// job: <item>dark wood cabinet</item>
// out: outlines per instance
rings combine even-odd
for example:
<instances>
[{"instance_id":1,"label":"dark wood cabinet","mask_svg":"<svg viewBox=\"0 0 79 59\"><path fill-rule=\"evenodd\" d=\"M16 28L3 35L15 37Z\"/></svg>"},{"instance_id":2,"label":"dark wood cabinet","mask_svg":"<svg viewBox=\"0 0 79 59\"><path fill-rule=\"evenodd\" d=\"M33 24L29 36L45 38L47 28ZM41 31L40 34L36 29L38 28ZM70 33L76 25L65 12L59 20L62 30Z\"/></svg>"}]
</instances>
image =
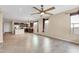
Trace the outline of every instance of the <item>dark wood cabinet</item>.
<instances>
[{"instance_id":1,"label":"dark wood cabinet","mask_svg":"<svg viewBox=\"0 0 79 59\"><path fill-rule=\"evenodd\" d=\"M33 23L30 23L30 27L33 27Z\"/></svg>"},{"instance_id":2,"label":"dark wood cabinet","mask_svg":"<svg viewBox=\"0 0 79 59\"><path fill-rule=\"evenodd\" d=\"M23 29L23 27L25 32L33 33L33 23L28 24L20 23L13 23L16 25L20 25L20 28Z\"/></svg>"}]
</instances>

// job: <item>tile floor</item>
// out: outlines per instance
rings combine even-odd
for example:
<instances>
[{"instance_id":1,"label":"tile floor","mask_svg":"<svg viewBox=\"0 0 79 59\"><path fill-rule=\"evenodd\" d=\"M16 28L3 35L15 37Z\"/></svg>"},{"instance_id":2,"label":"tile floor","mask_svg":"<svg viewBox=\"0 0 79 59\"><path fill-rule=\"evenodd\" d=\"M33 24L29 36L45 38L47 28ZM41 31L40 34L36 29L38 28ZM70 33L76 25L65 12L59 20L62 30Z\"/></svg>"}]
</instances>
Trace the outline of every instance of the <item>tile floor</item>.
<instances>
[{"instance_id":1,"label":"tile floor","mask_svg":"<svg viewBox=\"0 0 79 59\"><path fill-rule=\"evenodd\" d=\"M10 33L6 33L4 36L4 41L3 45L0 49L0 53L75 53L73 52L78 53L79 51L79 45L74 44L67 42L55 39L50 39L50 38L37 35L29 33L24 34L20 35L21 34L17 35L13 35Z\"/></svg>"}]
</instances>

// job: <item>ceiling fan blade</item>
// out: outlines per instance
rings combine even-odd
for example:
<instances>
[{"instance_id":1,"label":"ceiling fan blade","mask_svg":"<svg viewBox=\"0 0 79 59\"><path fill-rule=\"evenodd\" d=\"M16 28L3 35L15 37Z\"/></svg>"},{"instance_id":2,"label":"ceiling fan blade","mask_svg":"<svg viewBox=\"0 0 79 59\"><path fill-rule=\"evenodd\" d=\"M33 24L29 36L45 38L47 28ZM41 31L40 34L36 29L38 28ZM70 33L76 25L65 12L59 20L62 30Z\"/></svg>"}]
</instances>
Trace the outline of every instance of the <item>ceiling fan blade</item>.
<instances>
[{"instance_id":1,"label":"ceiling fan blade","mask_svg":"<svg viewBox=\"0 0 79 59\"><path fill-rule=\"evenodd\" d=\"M33 13L30 15L41 14L39 13Z\"/></svg>"},{"instance_id":2,"label":"ceiling fan blade","mask_svg":"<svg viewBox=\"0 0 79 59\"><path fill-rule=\"evenodd\" d=\"M49 8L45 10L44 11L44 12L49 11L55 9L55 7L50 7L52 8Z\"/></svg>"},{"instance_id":3,"label":"ceiling fan blade","mask_svg":"<svg viewBox=\"0 0 79 59\"><path fill-rule=\"evenodd\" d=\"M49 13L45 13L45 14L52 15L54 14Z\"/></svg>"},{"instance_id":4,"label":"ceiling fan blade","mask_svg":"<svg viewBox=\"0 0 79 59\"><path fill-rule=\"evenodd\" d=\"M41 10L35 7L32 7L35 9L39 11L40 13L41 11Z\"/></svg>"}]
</instances>

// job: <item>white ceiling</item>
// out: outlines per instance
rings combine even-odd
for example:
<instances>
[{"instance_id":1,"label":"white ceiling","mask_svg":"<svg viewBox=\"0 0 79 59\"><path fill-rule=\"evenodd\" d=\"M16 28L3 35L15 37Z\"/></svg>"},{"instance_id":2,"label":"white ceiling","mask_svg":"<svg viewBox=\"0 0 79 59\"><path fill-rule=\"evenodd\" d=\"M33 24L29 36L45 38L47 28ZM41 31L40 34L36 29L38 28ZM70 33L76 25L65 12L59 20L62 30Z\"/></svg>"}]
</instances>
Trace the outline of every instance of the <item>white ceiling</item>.
<instances>
[{"instance_id":1,"label":"white ceiling","mask_svg":"<svg viewBox=\"0 0 79 59\"><path fill-rule=\"evenodd\" d=\"M37 12L39 11L36 10L32 8L36 5L0 5L0 8L3 13L4 17L4 20L14 20L18 21L16 20L25 21L29 19L30 20L38 20L40 17L40 15L31 15L32 13ZM56 9L49 11L50 13L55 14L65 11L71 9L78 7L78 5L54 5L55 9L56 7ZM52 7L53 5L45 5L44 8L46 9ZM35 6L38 8L40 8L40 5ZM44 15L47 16L49 15Z\"/></svg>"}]
</instances>

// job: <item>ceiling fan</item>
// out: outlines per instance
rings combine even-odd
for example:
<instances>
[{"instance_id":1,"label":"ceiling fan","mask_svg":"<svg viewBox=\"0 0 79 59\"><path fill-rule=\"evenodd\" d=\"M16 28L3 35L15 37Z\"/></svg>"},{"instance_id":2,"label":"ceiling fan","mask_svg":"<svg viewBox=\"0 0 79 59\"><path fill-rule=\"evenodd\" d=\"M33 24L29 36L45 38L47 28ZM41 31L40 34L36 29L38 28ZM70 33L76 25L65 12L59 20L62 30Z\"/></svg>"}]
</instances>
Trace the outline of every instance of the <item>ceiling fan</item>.
<instances>
[{"instance_id":1,"label":"ceiling fan","mask_svg":"<svg viewBox=\"0 0 79 59\"><path fill-rule=\"evenodd\" d=\"M56 9L54 8L56 7L47 8L49 9L44 9L44 6L42 4L40 9L36 7L33 7L34 9L38 11L39 12L33 13L32 14L32 15L36 14L40 14L41 16L45 14L52 15L54 15L52 13L48 13L48 11Z\"/></svg>"}]
</instances>

